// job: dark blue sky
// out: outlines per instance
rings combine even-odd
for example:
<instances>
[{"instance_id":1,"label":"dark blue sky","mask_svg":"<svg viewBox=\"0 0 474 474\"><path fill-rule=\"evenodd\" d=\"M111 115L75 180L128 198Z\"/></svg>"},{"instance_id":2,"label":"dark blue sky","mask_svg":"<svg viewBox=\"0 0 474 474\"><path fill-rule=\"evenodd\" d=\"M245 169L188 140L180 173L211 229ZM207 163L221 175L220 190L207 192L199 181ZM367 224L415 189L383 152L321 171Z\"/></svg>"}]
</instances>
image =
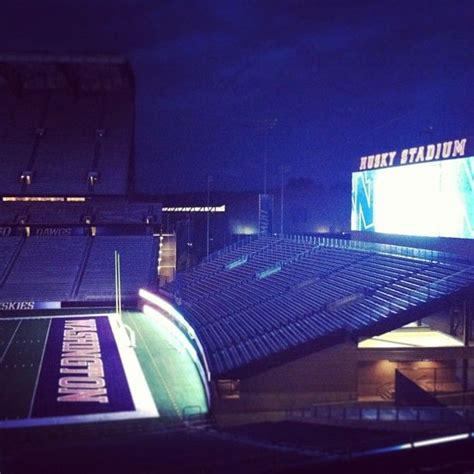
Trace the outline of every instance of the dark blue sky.
<instances>
[{"instance_id":1,"label":"dark blue sky","mask_svg":"<svg viewBox=\"0 0 474 474\"><path fill-rule=\"evenodd\" d=\"M268 136L269 185L277 184L277 166L288 163L291 177L308 176L316 182L348 182L359 155L426 143L439 139L471 135L474 105L474 0L324 1L184 1L158 2L139 0L40 0L2 0L0 7L0 46L7 51L29 51L33 50L123 53L130 59L135 72L137 88L136 152L138 189L145 192L171 192L204 189L208 172L214 176L213 187L217 189L257 189L262 187L264 144L262 124L274 118L279 120Z\"/></svg>"}]
</instances>

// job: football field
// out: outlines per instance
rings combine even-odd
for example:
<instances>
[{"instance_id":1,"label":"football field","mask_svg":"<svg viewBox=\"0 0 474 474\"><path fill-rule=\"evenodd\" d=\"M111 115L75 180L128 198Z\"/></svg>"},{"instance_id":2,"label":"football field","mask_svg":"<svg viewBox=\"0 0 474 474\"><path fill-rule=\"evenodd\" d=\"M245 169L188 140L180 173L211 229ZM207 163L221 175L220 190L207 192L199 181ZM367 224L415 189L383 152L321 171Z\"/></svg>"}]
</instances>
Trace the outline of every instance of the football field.
<instances>
[{"instance_id":1,"label":"football field","mask_svg":"<svg viewBox=\"0 0 474 474\"><path fill-rule=\"evenodd\" d=\"M31 415L33 393L40 365L44 345L47 337L50 319L24 319L0 320L0 387L0 420L27 418Z\"/></svg>"},{"instance_id":2,"label":"football field","mask_svg":"<svg viewBox=\"0 0 474 474\"><path fill-rule=\"evenodd\" d=\"M54 316L10 317L0 319L0 422L0 428L24 426L65 424L136 418L160 417L165 420L182 419L188 414L207 413L206 392L193 359L169 324L138 312L124 312L121 324L113 314L74 314ZM134 332L135 348L131 346L130 332ZM125 326L132 330L126 332Z\"/></svg>"},{"instance_id":3,"label":"football field","mask_svg":"<svg viewBox=\"0 0 474 474\"><path fill-rule=\"evenodd\" d=\"M136 333L136 353L154 399L162 418L182 419L189 415L207 413L208 407L205 388L192 357L187 351L185 346L180 343L181 334L177 331L170 331L169 324L161 324L159 319L139 312L128 312L123 315L124 322Z\"/></svg>"}]
</instances>

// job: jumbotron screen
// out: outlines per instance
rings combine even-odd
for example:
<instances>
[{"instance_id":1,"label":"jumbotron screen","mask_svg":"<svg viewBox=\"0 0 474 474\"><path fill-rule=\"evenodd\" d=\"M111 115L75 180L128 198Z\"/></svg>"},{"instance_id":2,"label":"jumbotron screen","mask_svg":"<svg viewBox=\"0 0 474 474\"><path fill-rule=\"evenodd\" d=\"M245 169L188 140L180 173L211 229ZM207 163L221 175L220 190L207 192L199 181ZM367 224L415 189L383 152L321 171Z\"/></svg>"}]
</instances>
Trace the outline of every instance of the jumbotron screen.
<instances>
[{"instance_id":1,"label":"jumbotron screen","mask_svg":"<svg viewBox=\"0 0 474 474\"><path fill-rule=\"evenodd\" d=\"M474 239L474 156L462 158L425 162L415 162L406 166L391 166L374 168L356 172L352 176L352 204L351 229L357 231L370 231L383 233L419 236L466 238Z\"/></svg>"}]
</instances>

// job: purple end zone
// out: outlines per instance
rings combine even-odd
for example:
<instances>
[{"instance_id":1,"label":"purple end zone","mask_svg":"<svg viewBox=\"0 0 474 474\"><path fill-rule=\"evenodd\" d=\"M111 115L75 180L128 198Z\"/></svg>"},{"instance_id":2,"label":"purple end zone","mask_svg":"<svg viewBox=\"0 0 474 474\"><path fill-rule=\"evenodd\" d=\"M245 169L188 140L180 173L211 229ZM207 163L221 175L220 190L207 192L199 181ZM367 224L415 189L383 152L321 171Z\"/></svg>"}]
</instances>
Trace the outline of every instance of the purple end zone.
<instances>
[{"instance_id":1,"label":"purple end zone","mask_svg":"<svg viewBox=\"0 0 474 474\"><path fill-rule=\"evenodd\" d=\"M69 318L52 318L32 410L32 417L50 417L110 413L135 410L127 380L108 316Z\"/></svg>"}]
</instances>

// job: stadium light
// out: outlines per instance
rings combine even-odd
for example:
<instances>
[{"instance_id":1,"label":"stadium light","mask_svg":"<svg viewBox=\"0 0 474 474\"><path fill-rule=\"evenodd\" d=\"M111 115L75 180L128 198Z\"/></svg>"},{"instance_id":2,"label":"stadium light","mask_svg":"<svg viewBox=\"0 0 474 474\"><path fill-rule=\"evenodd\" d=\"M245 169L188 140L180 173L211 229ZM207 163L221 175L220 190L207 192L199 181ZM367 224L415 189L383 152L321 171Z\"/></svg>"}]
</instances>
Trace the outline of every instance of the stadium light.
<instances>
[{"instance_id":1,"label":"stadium light","mask_svg":"<svg viewBox=\"0 0 474 474\"><path fill-rule=\"evenodd\" d=\"M189 213L193 212L197 212L226 213L226 208L225 204L220 206L216 206L184 207L163 207L162 210L164 212L184 212Z\"/></svg>"},{"instance_id":2,"label":"stadium light","mask_svg":"<svg viewBox=\"0 0 474 474\"><path fill-rule=\"evenodd\" d=\"M170 303L161 297L150 292L144 289L139 289L139 296L150 303L157 306L167 313L185 328L190 338L194 340L202 356L203 362L205 366L207 380L211 381L211 375L205 352L203 347L193 328L187 321L180 312L173 307Z\"/></svg>"},{"instance_id":3,"label":"stadium light","mask_svg":"<svg viewBox=\"0 0 474 474\"><path fill-rule=\"evenodd\" d=\"M209 407L211 402L209 388L206 382L210 382L210 375L205 358L204 357L205 368L203 365L198 355L196 350L185 335L178 329L176 325L171 322L165 315L155 308L153 308L146 303L143 307L143 313L148 316L158 317L159 323L163 325L168 331L169 335L174 337L176 344L180 344L188 353L193 360L199 372L203 382L204 389L206 393L207 402ZM170 343L174 345L175 349L179 350L182 348L178 347L170 341Z\"/></svg>"},{"instance_id":4,"label":"stadium light","mask_svg":"<svg viewBox=\"0 0 474 474\"><path fill-rule=\"evenodd\" d=\"M469 433L464 433L462 434L454 435L435 438L419 441L415 441L412 445L416 448L427 446L444 443L452 442L470 438L469 437Z\"/></svg>"},{"instance_id":5,"label":"stadium light","mask_svg":"<svg viewBox=\"0 0 474 474\"><path fill-rule=\"evenodd\" d=\"M139 289L139 296L150 302L154 304L165 311L178 320L182 324L186 327L190 336L194 339L196 336L194 330L180 313L169 303L158 295L153 294L148 291L144 289Z\"/></svg>"},{"instance_id":6,"label":"stadium light","mask_svg":"<svg viewBox=\"0 0 474 474\"><path fill-rule=\"evenodd\" d=\"M27 196L4 196L1 201L8 202L64 202L66 198L62 197L47 197Z\"/></svg>"},{"instance_id":7,"label":"stadium light","mask_svg":"<svg viewBox=\"0 0 474 474\"><path fill-rule=\"evenodd\" d=\"M68 202L85 202L86 200L86 198L84 197L67 197L66 200Z\"/></svg>"},{"instance_id":8,"label":"stadium light","mask_svg":"<svg viewBox=\"0 0 474 474\"><path fill-rule=\"evenodd\" d=\"M169 333L169 334L173 336L173 341L170 341L176 349L180 350L184 347L188 351L195 362L199 360L195 349L184 335L166 316L166 315L157 309L145 304L143 307L143 313L148 316L157 317L159 323L165 327ZM174 341L178 342L182 346L180 347L172 342Z\"/></svg>"},{"instance_id":9,"label":"stadium light","mask_svg":"<svg viewBox=\"0 0 474 474\"><path fill-rule=\"evenodd\" d=\"M464 433L460 434L427 439L414 442L380 448L373 449L365 452L362 454L381 454L409 449L413 449L440 444L447 443L464 440L474 436L474 433Z\"/></svg>"}]
</instances>

